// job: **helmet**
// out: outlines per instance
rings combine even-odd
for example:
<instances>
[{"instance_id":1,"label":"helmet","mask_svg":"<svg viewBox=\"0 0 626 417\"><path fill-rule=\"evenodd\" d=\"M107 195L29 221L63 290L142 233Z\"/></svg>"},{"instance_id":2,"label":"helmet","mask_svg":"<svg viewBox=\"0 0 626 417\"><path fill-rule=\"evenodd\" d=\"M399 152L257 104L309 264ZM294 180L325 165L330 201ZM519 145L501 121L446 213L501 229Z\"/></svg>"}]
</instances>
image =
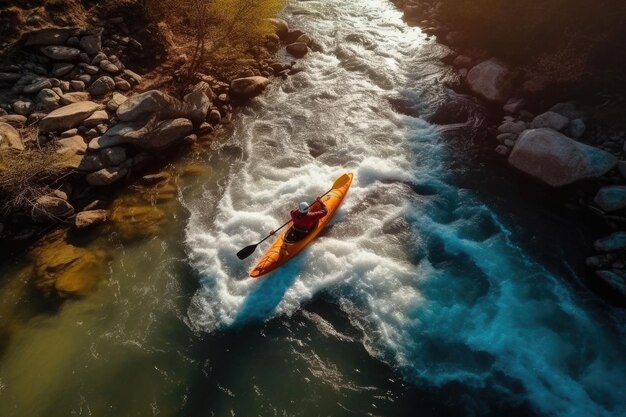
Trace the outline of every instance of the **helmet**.
<instances>
[{"instance_id":1,"label":"helmet","mask_svg":"<svg viewBox=\"0 0 626 417\"><path fill-rule=\"evenodd\" d=\"M301 202L298 207L299 207L299 212L301 213L305 213L307 212L309 207L308 203L305 202Z\"/></svg>"}]
</instances>

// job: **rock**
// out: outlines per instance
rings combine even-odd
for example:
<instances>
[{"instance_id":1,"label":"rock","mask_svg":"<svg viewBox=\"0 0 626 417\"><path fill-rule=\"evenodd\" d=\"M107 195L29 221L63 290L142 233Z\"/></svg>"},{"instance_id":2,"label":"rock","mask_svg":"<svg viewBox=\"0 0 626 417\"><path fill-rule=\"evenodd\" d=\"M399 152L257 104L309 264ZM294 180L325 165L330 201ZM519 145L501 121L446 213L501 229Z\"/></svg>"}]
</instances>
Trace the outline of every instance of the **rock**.
<instances>
[{"instance_id":1,"label":"rock","mask_svg":"<svg viewBox=\"0 0 626 417\"><path fill-rule=\"evenodd\" d=\"M84 155L86 151L87 147L84 140L81 136L76 135L74 136L60 139L56 141L58 146L57 153L67 155Z\"/></svg>"},{"instance_id":2,"label":"rock","mask_svg":"<svg viewBox=\"0 0 626 417\"><path fill-rule=\"evenodd\" d=\"M146 137L141 139L141 142L136 144L143 149L157 149L169 147L174 142L182 139L193 131L193 125L190 120L183 118L177 118L159 123L155 129L150 131Z\"/></svg>"},{"instance_id":3,"label":"rock","mask_svg":"<svg viewBox=\"0 0 626 417\"><path fill-rule=\"evenodd\" d=\"M91 210L78 213L75 218L74 225L75 229L81 229L93 226L104 222L107 220L108 212L107 210Z\"/></svg>"},{"instance_id":4,"label":"rock","mask_svg":"<svg viewBox=\"0 0 626 417\"><path fill-rule=\"evenodd\" d=\"M116 113L119 120L124 121L135 121L144 119L148 117L158 115L159 118L169 118L183 116L186 114L187 110L186 106L178 100L171 96L163 92L156 90L151 90L140 94L136 95L123 102L118 108Z\"/></svg>"},{"instance_id":5,"label":"rock","mask_svg":"<svg viewBox=\"0 0 626 417\"><path fill-rule=\"evenodd\" d=\"M112 73L117 73L119 72L119 68L114 64L108 60L107 61L106 59L101 61L99 65L101 69L107 72Z\"/></svg>"},{"instance_id":6,"label":"rock","mask_svg":"<svg viewBox=\"0 0 626 417\"><path fill-rule=\"evenodd\" d=\"M118 93L114 93L111 99L108 101L106 106L109 111L116 112L121 104L123 104L127 99L127 97L123 95Z\"/></svg>"},{"instance_id":7,"label":"rock","mask_svg":"<svg viewBox=\"0 0 626 417\"><path fill-rule=\"evenodd\" d=\"M115 82L115 88L120 91L127 91L131 90L132 86L131 85L128 81L124 80L120 80Z\"/></svg>"},{"instance_id":8,"label":"rock","mask_svg":"<svg viewBox=\"0 0 626 417\"><path fill-rule=\"evenodd\" d=\"M83 124L88 128L94 127L102 123L108 123L109 121L109 117L106 111L104 110L98 110L95 112L85 120Z\"/></svg>"},{"instance_id":9,"label":"rock","mask_svg":"<svg viewBox=\"0 0 626 417\"><path fill-rule=\"evenodd\" d=\"M259 76L249 77L236 79L231 82L230 90L232 94L245 98L251 98L261 94L264 90L269 84L269 79Z\"/></svg>"},{"instance_id":10,"label":"rock","mask_svg":"<svg viewBox=\"0 0 626 417\"><path fill-rule=\"evenodd\" d=\"M132 80L135 84L139 84L142 82L143 78L139 75L132 71L128 69L124 69L123 74L128 78L126 79Z\"/></svg>"},{"instance_id":11,"label":"rock","mask_svg":"<svg viewBox=\"0 0 626 417\"><path fill-rule=\"evenodd\" d=\"M79 81L80 81L86 86L90 84L92 79L92 76L88 74L82 74L77 77L78 82Z\"/></svg>"},{"instance_id":12,"label":"rock","mask_svg":"<svg viewBox=\"0 0 626 417\"><path fill-rule=\"evenodd\" d=\"M554 129L552 130L560 131L567 127L569 123L569 119L561 114L554 112L549 111L535 117L531 123L531 129L545 128Z\"/></svg>"},{"instance_id":13,"label":"rock","mask_svg":"<svg viewBox=\"0 0 626 417\"><path fill-rule=\"evenodd\" d=\"M15 128L10 125L6 123L0 122L0 149L5 148L20 150L24 150L24 146L19 132Z\"/></svg>"},{"instance_id":14,"label":"rock","mask_svg":"<svg viewBox=\"0 0 626 417\"><path fill-rule=\"evenodd\" d=\"M38 198L36 200L31 211L31 217L35 222L42 223L55 222L61 220L61 221L66 219L74 214L74 207L64 199L54 196L46 195Z\"/></svg>"},{"instance_id":15,"label":"rock","mask_svg":"<svg viewBox=\"0 0 626 417\"><path fill-rule=\"evenodd\" d=\"M39 79L35 79L32 83L24 87L23 92L26 94L33 94L37 93L43 89L46 88L51 88L52 86L52 82L48 79L42 78L44 79L40 78Z\"/></svg>"},{"instance_id":16,"label":"rock","mask_svg":"<svg viewBox=\"0 0 626 417\"><path fill-rule=\"evenodd\" d=\"M221 121L221 115L219 111L215 109L212 109L209 115L208 120L212 125L216 125L220 123Z\"/></svg>"},{"instance_id":17,"label":"rock","mask_svg":"<svg viewBox=\"0 0 626 417\"><path fill-rule=\"evenodd\" d=\"M490 59L475 66L469 71L466 80L470 88L473 92L490 101L501 102L507 100L509 92L511 88L510 81L510 71L505 65L494 59Z\"/></svg>"},{"instance_id":18,"label":"rock","mask_svg":"<svg viewBox=\"0 0 626 417\"><path fill-rule=\"evenodd\" d=\"M41 48L40 51L46 56L54 60L65 61L72 61L76 59L80 55L81 51L75 48L64 46L47 46Z\"/></svg>"},{"instance_id":19,"label":"rock","mask_svg":"<svg viewBox=\"0 0 626 417\"><path fill-rule=\"evenodd\" d=\"M500 143L504 143L508 141L516 141L518 137L518 135L513 133L501 133L503 134L499 134L496 138Z\"/></svg>"},{"instance_id":20,"label":"rock","mask_svg":"<svg viewBox=\"0 0 626 417\"><path fill-rule=\"evenodd\" d=\"M87 74L92 75L96 75L99 71L99 67L91 65L83 65L82 68Z\"/></svg>"},{"instance_id":21,"label":"rock","mask_svg":"<svg viewBox=\"0 0 626 417\"><path fill-rule=\"evenodd\" d=\"M29 101L25 101L19 100L13 103L13 111L18 114L21 115L27 115L31 113L33 108L33 103Z\"/></svg>"},{"instance_id":22,"label":"rock","mask_svg":"<svg viewBox=\"0 0 626 417\"><path fill-rule=\"evenodd\" d=\"M498 131L502 133L509 133L518 135L522 133L526 129L526 125L523 121L513 122L507 121L503 123L498 127Z\"/></svg>"},{"instance_id":23,"label":"rock","mask_svg":"<svg viewBox=\"0 0 626 417\"><path fill-rule=\"evenodd\" d=\"M115 125L102 136L91 141L88 147L92 150L97 150L118 145L131 143L135 144L139 142L141 138L147 136L149 128L151 128L154 123L154 119L147 122L140 121L132 122L123 122Z\"/></svg>"},{"instance_id":24,"label":"rock","mask_svg":"<svg viewBox=\"0 0 626 417\"><path fill-rule=\"evenodd\" d=\"M80 48L88 54L88 55L93 56L99 53L102 49L101 44L101 37L98 33L98 35L91 35L83 36L80 40L79 44Z\"/></svg>"},{"instance_id":25,"label":"rock","mask_svg":"<svg viewBox=\"0 0 626 417\"><path fill-rule=\"evenodd\" d=\"M297 58L301 58L305 56L308 52L308 47L306 43L302 42L296 42L286 46L286 51L293 56Z\"/></svg>"},{"instance_id":26,"label":"rock","mask_svg":"<svg viewBox=\"0 0 626 417\"><path fill-rule=\"evenodd\" d=\"M107 167L107 166L101 158L99 153L95 154L88 154L83 157L79 163L76 168L80 171L91 172L97 171Z\"/></svg>"},{"instance_id":27,"label":"rock","mask_svg":"<svg viewBox=\"0 0 626 417\"><path fill-rule=\"evenodd\" d=\"M74 246L67 243L63 234L56 234L51 238L47 238L36 247L31 253L34 265L35 287L48 296L55 294L62 297L85 295L94 290L103 276L105 256L102 251L94 251Z\"/></svg>"},{"instance_id":28,"label":"rock","mask_svg":"<svg viewBox=\"0 0 626 417\"><path fill-rule=\"evenodd\" d=\"M28 34L24 46L34 46L57 45L63 45L75 31L77 28L49 28L32 31Z\"/></svg>"},{"instance_id":29,"label":"rock","mask_svg":"<svg viewBox=\"0 0 626 417\"><path fill-rule=\"evenodd\" d=\"M610 252L617 251L626 250L626 232L616 232L601 239L596 240L594 243L594 247L596 251L603 252Z\"/></svg>"},{"instance_id":30,"label":"rock","mask_svg":"<svg viewBox=\"0 0 626 417\"><path fill-rule=\"evenodd\" d=\"M287 35L289 31L289 27L287 22L285 20L278 18L271 18L267 19L272 25L274 29L274 33L279 36L280 39L284 39Z\"/></svg>"},{"instance_id":31,"label":"rock","mask_svg":"<svg viewBox=\"0 0 626 417\"><path fill-rule=\"evenodd\" d=\"M115 82L111 77L107 76L102 76L92 83L87 89L90 94L94 96L101 96L105 95L114 90L115 86Z\"/></svg>"},{"instance_id":32,"label":"rock","mask_svg":"<svg viewBox=\"0 0 626 417\"><path fill-rule=\"evenodd\" d=\"M127 158L126 149L122 147L112 147L104 149L100 152L101 159L106 166L114 166L122 164Z\"/></svg>"},{"instance_id":33,"label":"rock","mask_svg":"<svg viewBox=\"0 0 626 417\"><path fill-rule=\"evenodd\" d=\"M76 127L97 110L100 108L100 105L90 101L85 101L68 105L55 110L42 119L39 126L39 130L43 133L57 131L64 131Z\"/></svg>"},{"instance_id":34,"label":"rock","mask_svg":"<svg viewBox=\"0 0 626 417\"><path fill-rule=\"evenodd\" d=\"M294 43L299 37L305 34L303 31L299 30L289 30L287 34L285 35L284 39L285 43L290 44Z\"/></svg>"},{"instance_id":35,"label":"rock","mask_svg":"<svg viewBox=\"0 0 626 417\"><path fill-rule=\"evenodd\" d=\"M194 125L198 126L203 123L206 119L209 109L211 106L211 102L209 98L203 91L198 89L188 94L184 97L184 103L187 105L188 109L187 117L193 121Z\"/></svg>"},{"instance_id":36,"label":"rock","mask_svg":"<svg viewBox=\"0 0 626 417\"><path fill-rule=\"evenodd\" d=\"M74 136L78 134L78 129L74 128L63 132L60 136L62 138L66 138Z\"/></svg>"},{"instance_id":37,"label":"rock","mask_svg":"<svg viewBox=\"0 0 626 417\"><path fill-rule=\"evenodd\" d=\"M598 205L604 212L610 212L626 208L626 186L605 186L599 190L594 198L594 203Z\"/></svg>"},{"instance_id":38,"label":"rock","mask_svg":"<svg viewBox=\"0 0 626 417\"><path fill-rule=\"evenodd\" d=\"M584 135L586 128L584 121L581 119L575 119L570 121L569 128L569 133L572 138L577 139L581 138Z\"/></svg>"},{"instance_id":39,"label":"rock","mask_svg":"<svg viewBox=\"0 0 626 417\"><path fill-rule=\"evenodd\" d=\"M508 161L514 167L541 180L545 183L552 186L560 186L570 184L579 180L598 177L605 174L617 164L617 158L607 152L575 141L562 134L550 129L534 129L524 131L518 139Z\"/></svg>"},{"instance_id":40,"label":"rock","mask_svg":"<svg viewBox=\"0 0 626 417\"><path fill-rule=\"evenodd\" d=\"M452 65L457 68L470 68L472 64L473 60L469 57L464 55L459 55L453 60Z\"/></svg>"},{"instance_id":41,"label":"rock","mask_svg":"<svg viewBox=\"0 0 626 417\"><path fill-rule=\"evenodd\" d=\"M56 77L61 77L70 73L74 68L74 64L66 63L57 63L59 64L55 64L52 70L52 74Z\"/></svg>"},{"instance_id":42,"label":"rock","mask_svg":"<svg viewBox=\"0 0 626 417\"><path fill-rule=\"evenodd\" d=\"M91 98L89 93L82 91L84 92L74 92L63 94L60 99L62 104L67 105L82 102L87 101Z\"/></svg>"},{"instance_id":43,"label":"rock","mask_svg":"<svg viewBox=\"0 0 626 417\"><path fill-rule=\"evenodd\" d=\"M91 62L91 65L96 66L98 66L103 60L107 60L108 59L107 55L101 52L96 55Z\"/></svg>"},{"instance_id":44,"label":"rock","mask_svg":"<svg viewBox=\"0 0 626 417\"><path fill-rule=\"evenodd\" d=\"M510 150L507 146L503 145L498 145L495 150L496 152L497 153L502 156L506 156L509 154Z\"/></svg>"},{"instance_id":45,"label":"rock","mask_svg":"<svg viewBox=\"0 0 626 417\"><path fill-rule=\"evenodd\" d=\"M112 167L104 168L95 172L91 173L86 176L87 183L94 186L103 186L110 185L122 179L126 176L128 172L126 168Z\"/></svg>"},{"instance_id":46,"label":"rock","mask_svg":"<svg viewBox=\"0 0 626 417\"><path fill-rule=\"evenodd\" d=\"M205 122L205 123L200 124L202 125L198 128L198 133L200 136L201 141L204 135L205 136L209 135L214 131L214 127L210 124Z\"/></svg>"},{"instance_id":47,"label":"rock","mask_svg":"<svg viewBox=\"0 0 626 417\"><path fill-rule=\"evenodd\" d=\"M519 112L525 104L525 103L524 99L518 98L512 98L507 101L507 103L502 107L505 112L513 114Z\"/></svg>"},{"instance_id":48,"label":"rock","mask_svg":"<svg viewBox=\"0 0 626 417\"><path fill-rule=\"evenodd\" d=\"M42 89L38 94L36 98L36 103L37 103L36 107L38 110L49 111L54 109L59 106L60 98L56 92L51 89Z\"/></svg>"},{"instance_id":49,"label":"rock","mask_svg":"<svg viewBox=\"0 0 626 417\"><path fill-rule=\"evenodd\" d=\"M302 35L296 39L296 43L300 42L310 45L312 41L311 37L305 34Z\"/></svg>"},{"instance_id":50,"label":"rock","mask_svg":"<svg viewBox=\"0 0 626 417\"><path fill-rule=\"evenodd\" d=\"M10 73L0 72L0 83L7 83L11 84L17 81L21 78L21 74L17 73Z\"/></svg>"},{"instance_id":51,"label":"rock","mask_svg":"<svg viewBox=\"0 0 626 417\"><path fill-rule=\"evenodd\" d=\"M156 174L152 174L143 176L140 180L140 184L150 186L163 182L167 181L172 177L169 173L164 171Z\"/></svg>"},{"instance_id":52,"label":"rock","mask_svg":"<svg viewBox=\"0 0 626 417\"><path fill-rule=\"evenodd\" d=\"M618 292L621 297L626 297L626 283L623 276L612 271L602 270L600 271L596 271L596 276L603 282L610 287Z\"/></svg>"},{"instance_id":53,"label":"rock","mask_svg":"<svg viewBox=\"0 0 626 417\"><path fill-rule=\"evenodd\" d=\"M0 122L9 124L15 127L20 127L24 126L27 121L27 119L25 116L21 115L11 114L13 115L8 115L0 116Z\"/></svg>"}]
</instances>

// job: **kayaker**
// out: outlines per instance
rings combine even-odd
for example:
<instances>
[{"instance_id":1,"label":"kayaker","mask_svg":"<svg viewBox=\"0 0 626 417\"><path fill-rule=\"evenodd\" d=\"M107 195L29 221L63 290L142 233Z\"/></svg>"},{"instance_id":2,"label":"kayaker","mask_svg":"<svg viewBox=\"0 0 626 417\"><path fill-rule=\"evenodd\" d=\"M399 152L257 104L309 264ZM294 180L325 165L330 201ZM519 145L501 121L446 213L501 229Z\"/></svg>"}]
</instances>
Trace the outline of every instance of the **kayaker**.
<instances>
[{"instance_id":1,"label":"kayaker","mask_svg":"<svg viewBox=\"0 0 626 417\"><path fill-rule=\"evenodd\" d=\"M301 202L297 208L291 211L292 225L292 229L296 235L294 240L299 240L305 236L315 227L316 223L328 213L326 205L321 200L319 196L315 200L320 203L321 209L314 211L309 210L309 205L305 202Z\"/></svg>"}]
</instances>

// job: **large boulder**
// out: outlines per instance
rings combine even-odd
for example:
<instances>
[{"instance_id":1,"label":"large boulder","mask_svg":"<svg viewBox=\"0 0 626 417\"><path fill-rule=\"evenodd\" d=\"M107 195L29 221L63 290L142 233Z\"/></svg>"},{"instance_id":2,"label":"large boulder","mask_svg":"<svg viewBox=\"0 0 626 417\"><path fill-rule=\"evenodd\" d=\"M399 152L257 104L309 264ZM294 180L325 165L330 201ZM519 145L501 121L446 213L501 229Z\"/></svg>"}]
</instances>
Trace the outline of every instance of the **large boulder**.
<instances>
[{"instance_id":1,"label":"large boulder","mask_svg":"<svg viewBox=\"0 0 626 417\"><path fill-rule=\"evenodd\" d=\"M301 58L305 56L308 52L308 47L306 43L302 42L296 42L286 46L286 51L291 55L297 58Z\"/></svg>"},{"instance_id":2,"label":"large boulder","mask_svg":"<svg viewBox=\"0 0 626 417\"><path fill-rule=\"evenodd\" d=\"M252 77L248 77L240 78L236 79L231 82L230 91L232 94L243 98L251 98L261 94L270 83L269 79L261 76L254 76Z\"/></svg>"},{"instance_id":3,"label":"large boulder","mask_svg":"<svg viewBox=\"0 0 626 417\"><path fill-rule=\"evenodd\" d=\"M193 131L193 124L189 119L181 118L176 118L178 119L167 120L160 123L144 137L140 141L135 143L138 146L143 149L158 149L165 148L171 145L175 142L182 139Z\"/></svg>"},{"instance_id":4,"label":"large boulder","mask_svg":"<svg viewBox=\"0 0 626 417\"><path fill-rule=\"evenodd\" d=\"M518 139L508 159L509 163L516 168L539 179L550 186L563 186L584 179L597 177L605 174L617 164L617 158L611 154L600 149L579 143L562 134L550 129L531 129L523 132Z\"/></svg>"},{"instance_id":5,"label":"large boulder","mask_svg":"<svg viewBox=\"0 0 626 417\"><path fill-rule=\"evenodd\" d=\"M100 105L90 101L81 102L70 104L55 110L42 119L39 125L39 129L42 133L57 131L65 131L78 126L87 118L100 108Z\"/></svg>"},{"instance_id":6,"label":"large boulder","mask_svg":"<svg viewBox=\"0 0 626 417\"><path fill-rule=\"evenodd\" d=\"M76 30L76 28L45 28L47 29L34 30L27 35L24 45L27 46L35 46L58 45L63 45Z\"/></svg>"},{"instance_id":7,"label":"large boulder","mask_svg":"<svg viewBox=\"0 0 626 417\"><path fill-rule=\"evenodd\" d=\"M120 105L117 110L117 116L120 121L135 121L145 119L152 116L157 116L162 119L180 117L186 115L187 107L177 99L163 92L156 90L151 90L131 97Z\"/></svg>"},{"instance_id":8,"label":"large boulder","mask_svg":"<svg viewBox=\"0 0 626 417\"><path fill-rule=\"evenodd\" d=\"M0 149L4 148L8 148L20 150L24 150L24 146L19 132L15 128L10 125L6 123L0 122Z\"/></svg>"},{"instance_id":9,"label":"large boulder","mask_svg":"<svg viewBox=\"0 0 626 417\"><path fill-rule=\"evenodd\" d=\"M188 106L187 117L193 121L194 125L199 126L206 120L211 104L209 97L201 89L197 89L184 97L184 103Z\"/></svg>"},{"instance_id":10,"label":"large boulder","mask_svg":"<svg viewBox=\"0 0 626 417\"><path fill-rule=\"evenodd\" d=\"M278 18L269 18L271 19L267 19L274 29L274 33L279 36L280 39L285 39L285 38L289 31L289 27L287 22L285 20Z\"/></svg>"},{"instance_id":11,"label":"large boulder","mask_svg":"<svg viewBox=\"0 0 626 417\"><path fill-rule=\"evenodd\" d=\"M594 198L594 202L605 212L610 212L626 208L626 186L605 186L599 190Z\"/></svg>"},{"instance_id":12,"label":"large boulder","mask_svg":"<svg viewBox=\"0 0 626 417\"><path fill-rule=\"evenodd\" d=\"M472 68L469 72L466 78L468 85L473 92L490 101L499 102L504 102L509 98L509 94L511 87L510 81L511 77L509 69L502 63L494 59L491 59L480 63Z\"/></svg>"},{"instance_id":13,"label":"large boulder","mask_svg":"<svg viewBox=\"0 0 626 417\"><path fill-rule=\"evenodd\" d=\"M535 129L540 128L549 128L557 131L561 131L567 127L569 123L569 119L567 117L555 112L549 111L535 117L531 123L531 128Z\"/></svg>"},{"instance_id":14,"label":"large boulder","mask_svg":"<svg viewBox=\"0 0 626 417\"><path fill-rule=\"evenodd\" d=\"M64 199L58 197L53 195L45 195L38 198L32 207L31 214L32 219L36 222L43 223L52 222L66 219L74 214L74 207Z\"/></svg>"}]
</instances>

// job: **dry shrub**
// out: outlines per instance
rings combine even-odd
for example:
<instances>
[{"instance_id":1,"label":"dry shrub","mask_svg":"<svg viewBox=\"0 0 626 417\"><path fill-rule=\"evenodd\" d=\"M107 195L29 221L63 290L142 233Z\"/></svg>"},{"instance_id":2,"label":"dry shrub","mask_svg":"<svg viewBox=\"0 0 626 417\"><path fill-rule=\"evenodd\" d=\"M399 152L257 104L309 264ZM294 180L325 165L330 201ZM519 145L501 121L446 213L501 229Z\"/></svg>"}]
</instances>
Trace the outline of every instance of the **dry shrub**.
<instances>
[{"instance_id":1,"label":"dry shrub","mask_svg":"<svg viewBox=\"0 0 626 417\"><path fill-rule=\"evenodd\" d=\"M0 215L8 215L31 209L37 198L50 192L51 186L69 171L64 163L67 157L59 154L50 149L32 149L18 152L10 149L1 149L0 154Z\"/></svg>"}]
</instances>

